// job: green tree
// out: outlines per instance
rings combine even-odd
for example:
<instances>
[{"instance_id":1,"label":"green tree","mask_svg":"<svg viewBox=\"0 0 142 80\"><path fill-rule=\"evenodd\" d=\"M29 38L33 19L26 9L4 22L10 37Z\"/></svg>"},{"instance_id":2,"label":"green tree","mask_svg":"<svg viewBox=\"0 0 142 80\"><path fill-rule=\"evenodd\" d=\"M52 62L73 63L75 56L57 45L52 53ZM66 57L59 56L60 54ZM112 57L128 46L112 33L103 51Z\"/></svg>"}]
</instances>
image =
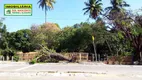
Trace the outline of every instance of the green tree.
<instances>
[{"instance_id":1,"label":"green tree","mask_svg":"<svg viewBox=\"0 0 142 80\"><path fill-rule=\"evenodd\" d=\"M55 2L55 0L39 0L38 3L39 4L39 8L42 7L42 11L44 8L45 12L45 22L46 24L47 11L48 10L49 10L53 9L53 5Z\"/></svg>"},{"instance_id":2,"label":"green tree","mask_svg":"<svg viewBox=\"0 0 142 80\"><path fill-rule=\"evenodd\" d=\"M73 28L68 26L68 27L63 28L61 32L59 32L57 38L59 42L59 46L57 50L59 52L64 51L68 51L69 52L73 51L73 47L74 43L73 45L71 40L74 35L74 32L77 30Z\"/></svg>"},{"instance_id":3,"label":"green tree","mask_svg":"<svg viewBox=\"0 0 142 80\"><path fill-rule=\"evenodd\" d=\"M13 40L11 40L16 50L23 50L21 51L26 52L33 51L34 50L31 43L32 42L31 39L31 31L27 29L22 29L24 30L18 30L18 31L14 33L13 32L14 36Z\"/></svg>"},{"instance_id":4,"label":"green tree","mask_svg":"<svg viewBox=\"0 0 142 80\"><path fill-rule=\"evenodd\" d=\"M57 38L59 42L59 46L57 51L61 51L74 52L89 51L88 48L91 43L91 36L92 30L89 23L83 23L83 22L79 24L76 24L70 27L70 26L63 28L61 32L60 31L58 35L57 33L58 37Z\"/></svg>"},{"instance_id":5,"label":"green tree","mask_svg":"<svg viewBox=\"0 0 142 80\"><path fill-rule=\"evenodd\" d=\"M32 43L38 48L39 48L39 44L47 45L45 46L48 47L50 49L56 49L58 44L56 33L57 35L59 31L60 33L60 29L56 24L52 23L46 23L44 24L43 24L39 26L34 26L36 25L32 26L31 30L32 34L31 39L32 39Z\"/></svg>"},{"instance_id":6,"label":"green tree","mask_svg":"<svg viewBox=\"0 0 142 80\"><path fill-rule=\"evenodd\" d=\"M7 49L8 47L8 39L7 41L8 37L7 38L8 34L6 29L6 25L2 25L4 26L2 27L0 32L1 34L1 42L0 40L1 45L0 45L2 49Z\"/></svg>"},{"instance_id":7,"label":"green tree","mask_svg":"<svg viewBox=\"0 0 142 80\"><path fill-rule=\"evenodd\" d=\"M119 17L124 14L125 10L124 8L127 7L131 6L128 4L123 0L111 0L111 5L113 5L105 8L106 12L106 14L104 15L106 15L108 19L113 20L117 17L115 16L116 14L118 18Z\"/></svg>"},{"instance_id":8,"label":"green tree","mask_svg":"<svg viewBox=\"0 0 142 80\"><path fill-rule=\"evenodd\" d=\"M15 55L15 50L12 50L14 49L10 46L11 44L10 37L11 39L11 37L9 32L7 32L6 25L1 23L0 32L0 45L1 53L5 58L6 61L7 59L7 57L8 55L11 61L12 57L13 56Z\"/></svg>"},{"instance_id":9,"label":"green tree","mask_svg":"<svg viewBox=\"0 0 142 80\"><path fill-rule=\"evenodd\" d=\"M89 18L95 19L101 14L102 10L102 3L100 1L102 0L88 0L88 2L85 2L86 8L82 9L85 10L84 14L90 13L89 14Z\"/></svg>"}]
</instances>

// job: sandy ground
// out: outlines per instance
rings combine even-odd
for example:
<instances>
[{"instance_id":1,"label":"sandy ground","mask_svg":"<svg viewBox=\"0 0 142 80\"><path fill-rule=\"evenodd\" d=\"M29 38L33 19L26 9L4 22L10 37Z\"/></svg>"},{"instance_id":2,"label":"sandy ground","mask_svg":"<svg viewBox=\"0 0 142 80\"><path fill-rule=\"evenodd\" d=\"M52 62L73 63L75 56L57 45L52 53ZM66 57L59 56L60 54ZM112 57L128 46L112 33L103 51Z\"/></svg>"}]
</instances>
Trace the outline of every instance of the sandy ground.
<instances>
[{"instance_id":1,"label":"sandy ground","mask_svg":"<svg viewBox=\"0 0 142 80\"><path fill-rule=\"evenodd\" d=\"M71 64L61 63L39 64L29 65L28 63L22 62L14 63L16 62L0 62L0 80L47 80L51 79L58 80L94 80L128 80L126 79L133 80L142 80L142 66L123 65L107 65L100 63L89 63L75 64L69 63Z\"/></svg>"}]
</instances>

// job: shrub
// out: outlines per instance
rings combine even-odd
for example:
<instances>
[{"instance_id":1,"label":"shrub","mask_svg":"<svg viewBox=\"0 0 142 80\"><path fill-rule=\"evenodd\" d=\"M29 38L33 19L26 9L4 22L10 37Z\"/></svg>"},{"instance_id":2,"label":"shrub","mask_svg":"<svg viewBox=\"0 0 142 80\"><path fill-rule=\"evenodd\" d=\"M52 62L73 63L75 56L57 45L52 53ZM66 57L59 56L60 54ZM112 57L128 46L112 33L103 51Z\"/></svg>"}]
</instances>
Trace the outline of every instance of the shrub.
<instances>
[{"instance_id":1,"label":"shrub","mask_svg":"<svg viewBox=\"0 0 142 80\"><path fill-rule=\"evenodd\" d=\"M125 51L124 56L131 56L133 54L130 52L126 52Z\"/></svg>"},{"instance_id":2,"label":"shrub","mask_svg":"<svg viewBox=\"0 0 142 80\"><path fill-rule=\"evenodd\" d=\"M30 61L29 64L35 64L36 62L36 60L34 59Z\"/></svg>"},{"instance_id":3,"label":"shrub","mask_svg":"<svg viewBox=\"0 0 142 80\"><path fill-rule=\"evenodd\" d=\"M19 56L15 55L13 59L14 61L18 62L19 60Z\"/></svg>"},{"instance_id":4,"label":"shrub","mask_svg":"<svg viewBox=\"0 0 142 80\"><path fill-rule=\"evenodd\" d=\"M12 56L14 56L16 54L14 50L9 48L6 49L2 50L1 51L1 55L5 57L5 60L7 60L7 55L9 58L9 60L12 60Z\"/></svg>"}]
</instances>

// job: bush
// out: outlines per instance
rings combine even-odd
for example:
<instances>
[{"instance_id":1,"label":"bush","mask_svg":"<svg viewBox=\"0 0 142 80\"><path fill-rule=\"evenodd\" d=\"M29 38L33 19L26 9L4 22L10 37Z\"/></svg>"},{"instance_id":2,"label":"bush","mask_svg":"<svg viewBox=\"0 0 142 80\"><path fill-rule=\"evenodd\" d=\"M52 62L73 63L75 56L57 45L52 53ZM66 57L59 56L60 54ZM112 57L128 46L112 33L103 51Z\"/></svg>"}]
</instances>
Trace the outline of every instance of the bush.
<instances>
[{"instance_id":1,"label":"bush","mask_svg":"<svg viewBox=\"0 0 142 80\"><path fill-rule=\"evenodd\" d=\"M131 56L133 54L130 52L126 52L122 54L125 56Z\"/></svg>"},{"instance_id":2,"label":"bush","mask_svg":"<svg viewBox=\"0 0 142 80\"><path fill-rule=\"evenodd\" d=\"M29 64L35 64L36 62L36 60L34 59L30 61Z\"/></svg>"},{"instance_id":3,"label":"bush","mask_svg":"<svg viewBox=\"0 0 142 80\"><path fill-rule=\"evenodd\" d=\"M9 60L12 60L12 56L14 56L16 54L14 50L9 48L6 49L2 50L1 51L1 55L5 57L5 60L7 60L7 55L9 58Z\"/></svg>"},{"instance_id":4,"label":"bush","mask_svg":"<svg viewBox=\"0 0 142 80\"><path fill-rule=\"evenodd\" d=\"M19 56L15 55L17 56L14 56L13 60L17 62L19 61Z\"/></svg>"}]
</instances>

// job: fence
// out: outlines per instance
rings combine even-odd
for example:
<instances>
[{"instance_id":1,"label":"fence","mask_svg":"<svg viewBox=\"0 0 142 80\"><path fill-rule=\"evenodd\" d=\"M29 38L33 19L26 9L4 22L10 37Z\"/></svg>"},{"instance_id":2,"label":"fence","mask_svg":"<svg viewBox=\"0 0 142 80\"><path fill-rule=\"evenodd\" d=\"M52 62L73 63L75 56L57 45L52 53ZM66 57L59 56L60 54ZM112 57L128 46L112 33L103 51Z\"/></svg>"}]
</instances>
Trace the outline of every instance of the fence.
<instances>
[{"instance_id":1,"label":"fence","mask_svg":"<svg viewBox=\"0 0 142 80\"><path fill-rule=\"evenodd\" d=\"M39 52L31 52L25 53L21 52L17 52L18 57L19 55L19 60L22 61L29 61L33 59L37 54Z\"/></svg>"},{"instance_id":2,"label":"fence","mask_svg":"<svg viewBox=\"0 0 142 80\"><path fill-rule=\"evenodd\" d=\"M65 53L65 55L63 55L69 59L72 59L70 58L75 57L77 61L86 61L90 60L89 55L88 57L88 53L82 53L84 52L77 53L79 52L75 52L71 53ZM31 52L25 53L21 52L17 52L18 58L19 56L19 61L29 61L35 58L35 56L39 53L37 52ZM0 57L1 60L4 60L4 57ZM12 56L12 60L13 62L13 58ZM9 59L8 57L7 59Z\"/></svg>"},{"instance_id":3,"label":"fence","mask_svg":"<svg viewBox=\"0 0 142 80\"><path fill-rule=\"evenodd\" d=\"M77 53L79 52L74 52L72 53L65 53L65 56L69 58L70 60L72 57L76 57L76 60L79 61L88 61L89 57L88 54L90 53L85 53L81 52Z\"/></svg>"}]
</instances>

